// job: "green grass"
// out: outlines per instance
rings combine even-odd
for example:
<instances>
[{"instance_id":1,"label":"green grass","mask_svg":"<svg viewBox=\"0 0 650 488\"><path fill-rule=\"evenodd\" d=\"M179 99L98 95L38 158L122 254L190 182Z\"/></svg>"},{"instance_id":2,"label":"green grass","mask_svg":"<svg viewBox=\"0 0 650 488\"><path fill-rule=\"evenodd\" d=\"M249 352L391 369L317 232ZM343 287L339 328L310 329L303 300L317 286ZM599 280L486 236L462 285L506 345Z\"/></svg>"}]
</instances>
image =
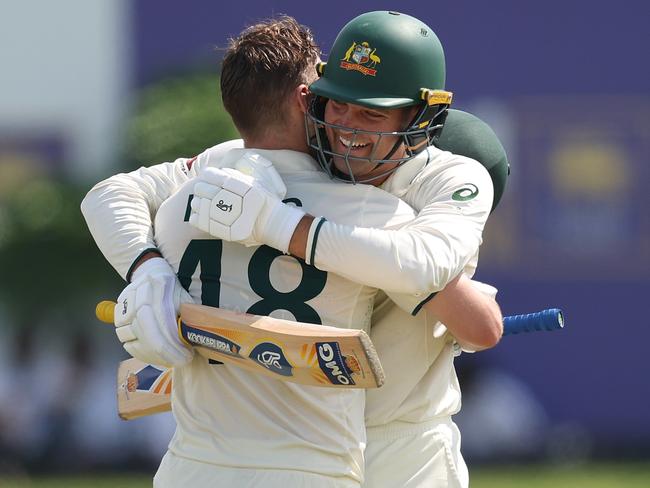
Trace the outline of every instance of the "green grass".
<instances>
[{"instance_id":1,"label":"green grass","mask_svg":"<svg viewBox=\"0 0 650 488\"><path fill-rule=\"evenodd\" d=\"M650 462L646 463L596 464L589 464L577 466L527 466L488 468L477 468L470 471L470 487L475 488L646 488L650 486Z\"/></svg>"},{"instance_id":2,"label":"green grass","mask_svg":"<svg viewBox=\"0 0 650 488\"><path fill-rule=\"evenodd\" d=\"M0 487L5 488L141 488L152 487L152 475L132 475L128 476L110 475L99 475L95 476L59 476L27 478L18 478L8 479L0 476Z\"/></svg>"},{"instance_id":3,"label":"green grass","mask_svg":"<svg viewBox=\"0 0 650 488\"><path fill-rule=\"evenodd\" d=\"M590 464L572 467L528 466L504 467L482 467L471 470L471 488L647 488L650 484L650 461L646 463ZM122 476L116 475L100 475L92 477L70 476L4 479L0 474L0 487L5 488L143 488L152 486L152 475L142 475Z\"/></svg>"}]
</instances>

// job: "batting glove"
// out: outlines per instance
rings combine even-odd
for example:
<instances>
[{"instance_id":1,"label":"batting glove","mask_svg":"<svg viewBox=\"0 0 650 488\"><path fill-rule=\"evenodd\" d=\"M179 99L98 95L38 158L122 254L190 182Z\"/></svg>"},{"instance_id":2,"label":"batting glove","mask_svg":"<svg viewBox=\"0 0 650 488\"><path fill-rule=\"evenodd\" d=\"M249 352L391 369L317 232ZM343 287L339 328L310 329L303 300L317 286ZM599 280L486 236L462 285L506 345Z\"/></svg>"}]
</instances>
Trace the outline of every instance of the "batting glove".
<instances>
[{"instance_id":1,"label":"batting glove","mask_svg":"<svg viewBox=\"0 0 650 488\"><path fill-rule=\"evenodd\" d=\"M236 242L249 246L258 246L264 244L287 253L292 235L301 218L305 215L299 208L284 204L281 200L286 195L286 187L271 162L255 153L248 152L237 163L234 169L207 168L199 175L200 181L195 185L191 208L190 223L205 232L221 240Z\"/></svg>"},{"instance_id":2,"label":"batting glove","mask_svg":"<svg viewBox=\"0 0 650 488\"><path fill-rule=\"evenodd\" d=\"M119 296L114 313L116 333L125 350L134 357L148 363L168 367L184 366L192 360L193 350L181 342L178 334L177 319L181 303L193 303L192 298L182 287L170 265L162 258L153 258L146 261L135 270L132 281Z\"/></svg>"}]
</instances>

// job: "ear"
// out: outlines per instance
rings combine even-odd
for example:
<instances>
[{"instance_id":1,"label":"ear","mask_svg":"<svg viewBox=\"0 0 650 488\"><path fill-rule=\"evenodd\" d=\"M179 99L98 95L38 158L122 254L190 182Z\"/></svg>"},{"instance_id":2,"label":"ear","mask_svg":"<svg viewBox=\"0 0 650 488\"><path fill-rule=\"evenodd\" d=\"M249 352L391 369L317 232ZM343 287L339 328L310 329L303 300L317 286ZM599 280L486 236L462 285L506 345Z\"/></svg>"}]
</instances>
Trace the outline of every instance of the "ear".
<instances>
[{"instance_id":1,"label":"ear","mask_svg":"<svg viewBox=\"0 0 650 488\"><path fill-rule=\"evenodd\" d=\"M303 114L307 113L308 109L308 105L310 93L307 84L300 84L295 88L294 92L294 96L296 100L300 107Z\"/></svg>"}]
</instances>

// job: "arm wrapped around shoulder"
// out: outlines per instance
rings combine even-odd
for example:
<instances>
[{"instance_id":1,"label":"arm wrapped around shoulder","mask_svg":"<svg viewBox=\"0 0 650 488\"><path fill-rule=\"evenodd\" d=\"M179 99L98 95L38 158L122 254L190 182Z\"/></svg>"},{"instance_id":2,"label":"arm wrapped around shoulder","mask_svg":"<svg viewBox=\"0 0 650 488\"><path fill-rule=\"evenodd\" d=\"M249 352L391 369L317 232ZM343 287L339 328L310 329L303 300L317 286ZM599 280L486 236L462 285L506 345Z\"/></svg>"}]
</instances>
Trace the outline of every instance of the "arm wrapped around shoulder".
<instances>
[{"instance_id":1,"label":"arm wrapped around shoulder","mask_svg":"<svg viewBox=\"0 0 650 488\"><path fill-rule=\"evenodd\" d=\"M462 274L449 284L424 306L427 311L433 313L447 328L464 350L475 351L486 349L493 347L499 342L503 332L503 319L500 308L494 299L497 289L489 285L471 280Z\"/></svg>"}]
</instances>

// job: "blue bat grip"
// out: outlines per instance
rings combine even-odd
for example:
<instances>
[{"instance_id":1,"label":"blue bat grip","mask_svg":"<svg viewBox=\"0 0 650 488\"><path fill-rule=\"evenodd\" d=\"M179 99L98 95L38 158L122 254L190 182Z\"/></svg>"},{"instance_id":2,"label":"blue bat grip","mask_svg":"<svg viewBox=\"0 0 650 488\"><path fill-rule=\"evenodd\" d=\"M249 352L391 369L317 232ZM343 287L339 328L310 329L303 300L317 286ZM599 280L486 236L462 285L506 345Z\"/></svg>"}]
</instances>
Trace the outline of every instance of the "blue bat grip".
<instances>
[{"instance_id":1,"label":"blue bat grip","mask_svg":"<svg viewBox=\"0 0 650 488\"><path fill-rule=\"evenodd\" d=\"M544 330L549 331L561 329L564 327L564 319L562 310L555 308L533 313L520 315L516 315L504 317L503 322L504 327L503 336L512 335L525 332L542 331Z\"/></svg>"}]
</instances>

